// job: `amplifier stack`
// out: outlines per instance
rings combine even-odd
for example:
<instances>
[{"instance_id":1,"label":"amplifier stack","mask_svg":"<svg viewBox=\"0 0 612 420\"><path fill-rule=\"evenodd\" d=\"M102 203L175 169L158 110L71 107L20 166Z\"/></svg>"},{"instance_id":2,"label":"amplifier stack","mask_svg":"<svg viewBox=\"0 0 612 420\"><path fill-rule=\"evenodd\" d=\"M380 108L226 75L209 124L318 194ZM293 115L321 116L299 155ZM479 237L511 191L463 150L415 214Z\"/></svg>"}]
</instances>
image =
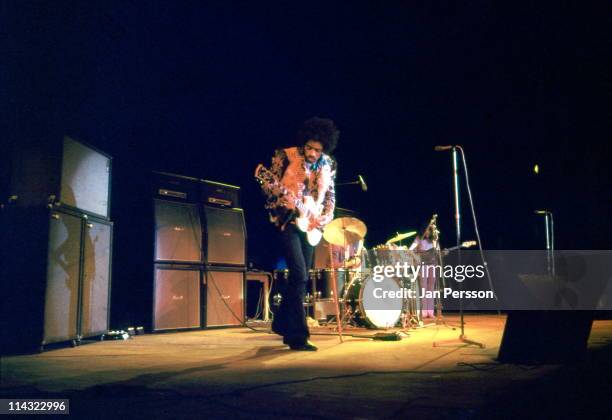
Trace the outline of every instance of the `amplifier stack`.
<instances>
[{"instance_id":1,"label":"amplifier stack","mask_svg":"<svg viewBox=\"0 0 612 420\"><path fill-rule=\"evenodd\" d=\"M154 220L154 278L153 315L150 327L154 331L173 330L207 327L237 326L243 324L245 311L246 231L243 211L239 206L239 187L185 176L161 172L154 172L153 194Z\"/></svg>"},{"instance_id":2,"label":"amplifier stack","mask_svg":"<svg viewBox=\"0 0 612 420\"><path fill-rule=\"evenodd\" d=\"M0 327L4 352L37 350L51 343L70 341L76 344L82 339L104 334L109 328L111 268L113 225L109 218L111 159L108 155L67 136L51 139L47 136L35 141L24 141L14 147L10 154L12 167L11 172L10 196L0 212L2 223L0 246L3 259L1 273L5 298L2 303L2 319Z\"/></svg>"}]
</instances>

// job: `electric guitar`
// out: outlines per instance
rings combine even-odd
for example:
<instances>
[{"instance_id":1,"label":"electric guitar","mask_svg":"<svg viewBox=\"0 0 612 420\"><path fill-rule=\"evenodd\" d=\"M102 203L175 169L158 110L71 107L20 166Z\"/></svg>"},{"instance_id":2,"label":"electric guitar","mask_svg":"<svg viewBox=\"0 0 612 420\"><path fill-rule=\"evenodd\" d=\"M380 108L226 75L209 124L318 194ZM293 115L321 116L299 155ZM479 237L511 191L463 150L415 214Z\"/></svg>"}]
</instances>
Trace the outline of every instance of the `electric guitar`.
<instances>
[{"instance_id":1,"label":"electric guitar","mask_svg":"<svg viewBox=\"0 0 612 420\"><path fill-rule=\"evenodd\" d=\"M444 255L447 255L452 251L456 250L460 248L469 248L476 245L477 243L476 241L472 240L468 241L465 241L461 243L461 245L448 248L445 248L443 251Z\"/></svg>"},{"instance_id":2,"label":"electric guitar","mask_svg":"<svg viewBox=\"0 0 612 420\"><path fill-rule=\"evenodd\" d=\"M323 205L317 205L312 196L306 196L301 199L295 196L291 191L287 190L272 172L260 163L256 168L254 176L259 183L270 188L278 188L289 203L292 206L297 210L298 216L295 220L297 228L306 233L309 245L316 246L320 241L323 234L322 229L316 226L316 219L320 216L323 209ZM271 215L272 222L277 221Z\"/></svg>"},{"instance_id":3,"label":"electric guitar","mask_svg":"<svg viewBox=\"0 0 612 420\"><path fill-rule=\"evenodd\" d=\"M476 241L471 240L469 241L465 241L461 243L461 245L443 249L441 251L442 256L447 256L451 252L461 248L469 248L478 245ZM435 248L431 248L430 250L417 252L421 257L422 260L430 261L435 260Z\"/></svg>"}]
</instances>

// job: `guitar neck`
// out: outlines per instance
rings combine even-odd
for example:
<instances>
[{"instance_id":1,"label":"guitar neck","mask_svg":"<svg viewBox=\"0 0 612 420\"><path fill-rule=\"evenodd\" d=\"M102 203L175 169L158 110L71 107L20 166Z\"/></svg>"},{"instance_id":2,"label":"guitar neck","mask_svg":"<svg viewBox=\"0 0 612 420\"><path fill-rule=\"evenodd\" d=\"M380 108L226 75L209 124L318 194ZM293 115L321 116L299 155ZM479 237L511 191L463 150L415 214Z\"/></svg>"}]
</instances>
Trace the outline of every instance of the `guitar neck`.
<instances>
[{"instance_id":1,"label":"guitar neck","mask_svg":"<svg viewBox=\"0 0 612 420\"><path fill-rule=\"evenodd\" d=\"M448 252L456 250L463 248L468 248L473 246L476 245L476 242L472 241L467 241L469 242L465 242L458 246L451 247L444 250L446 252Z\"/></svg>"}]
</instances>

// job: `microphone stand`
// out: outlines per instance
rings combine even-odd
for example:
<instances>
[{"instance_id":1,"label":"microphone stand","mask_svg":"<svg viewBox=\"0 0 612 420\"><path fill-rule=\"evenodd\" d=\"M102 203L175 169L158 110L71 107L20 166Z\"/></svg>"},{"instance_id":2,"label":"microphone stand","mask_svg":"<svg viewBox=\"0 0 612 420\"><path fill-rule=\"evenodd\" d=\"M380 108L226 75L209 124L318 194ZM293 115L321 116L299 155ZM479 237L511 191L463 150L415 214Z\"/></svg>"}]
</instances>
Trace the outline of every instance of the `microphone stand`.
<instances>
[{"instance_id":1,"label":"microphone stand","mask_svg":"<svg viewBox=\"0 0 612 420\"><path fill-rule=\"evenodd\" d=\"M554 279L555 277L555 262L554 235L554 224L553 213L548 210L538 210L534 213L541 215L544 215L545 227L546 240L547 260L547 270L549 275Z\"/></svg>"},{"instance_id":2,"label":"microphone stand","mask_svg":"<svg viewBox=\"0 0 612 420\"><path fill-rule=\"evenodd\" d=\"M549 212L550 219L551 239L551 250L552 272L552 278L554 279L556 275L555 270L555 255L554 228L554 224L553 213Z\"/></svg>"},{"instance_id":3,"label":"microphone stand","mask_svg":"<svg viewBox=\"0 0 612 420\"><path fill-rule=\"evenodd\" d=\"M360 182L358 179L357 181L343 182L339 183L335 183L336 188L337 186L354 185L360 184Z\"/></svg>"},{"instance_id":4,"label":"microphone stand","mask_svg":"<svg viewBox=\"0 0 612 420\"><path fill-rule=\"evenodd\" d=\"M549 213L548 210L545 214L546 245L547 253L547 269L549 276L552 272L551 251L550 239L549 222Z\"/></svg>"},{"instance_id":5,"label":"microphone stand","mask_svg":"<svg viewBox=\"0 0 612 420\"><path fill-rule=\"evenodd\" d=\"M461 265L461 222L460 199L458 165L458 160L457 149L460 147L456 146L452 146L452 156L453 176L455 221L456 231L456 241L458 265ZM442 344L459 342L467 346L472 345L482 348L486 348L484 344L468 339L465 333L465 328L463 304L463 298L459 297L460 321L460 326L461 330L460 335L457 339L446 341L436 342L432 343L434 347L438 347ZM459 285L459 290L462 291L463 287L463 282L457 282Z\"/></svg>"},{"instance_id":6,"label":"microphone stand","mask_svg":"<svg viewBox=\"0 0 612 420\"><path fill-rule=\"evenodd\" d=\"M358 175L358 179L355 181L351 181L335 183L335 186L357 185L361 186L362 191L366 192L368 188L366 183L361 175Z\"/></svg>"}]
</instances>

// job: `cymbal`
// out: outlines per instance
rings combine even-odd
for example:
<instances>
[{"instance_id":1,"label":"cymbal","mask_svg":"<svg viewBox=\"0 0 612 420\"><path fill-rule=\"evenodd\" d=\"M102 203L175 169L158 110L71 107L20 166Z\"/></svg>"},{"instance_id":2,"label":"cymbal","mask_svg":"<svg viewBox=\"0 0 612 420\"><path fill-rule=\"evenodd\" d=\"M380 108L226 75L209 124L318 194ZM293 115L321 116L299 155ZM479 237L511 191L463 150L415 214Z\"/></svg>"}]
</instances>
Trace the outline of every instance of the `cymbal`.
<instances>
[{"instance_id":1,"label":"cymbal","mask_svg":"<svg viewBox=\"0 0 612 420\"><path fill-rule=\"evenodd\" d=\"M323 236L326 241L334 245L344 246L361 240L365 237L367 230L366 225L359 219L351 217L343 217L341 218L336 218L325 227Z\"/></svg>"},{"instance_id":2,"label":"cymbal","mask_svg":"<svg viewBox=\"0 0 612 420\"><path fill-rule=\"evenodd\" d=\"M397 233L397 235L389 239L385 244L389 244L401 241L407 238L414 236L418 232L414 231L409 231L411 232L401 233L403 234Z\"/></svg>"}]
</instances>

